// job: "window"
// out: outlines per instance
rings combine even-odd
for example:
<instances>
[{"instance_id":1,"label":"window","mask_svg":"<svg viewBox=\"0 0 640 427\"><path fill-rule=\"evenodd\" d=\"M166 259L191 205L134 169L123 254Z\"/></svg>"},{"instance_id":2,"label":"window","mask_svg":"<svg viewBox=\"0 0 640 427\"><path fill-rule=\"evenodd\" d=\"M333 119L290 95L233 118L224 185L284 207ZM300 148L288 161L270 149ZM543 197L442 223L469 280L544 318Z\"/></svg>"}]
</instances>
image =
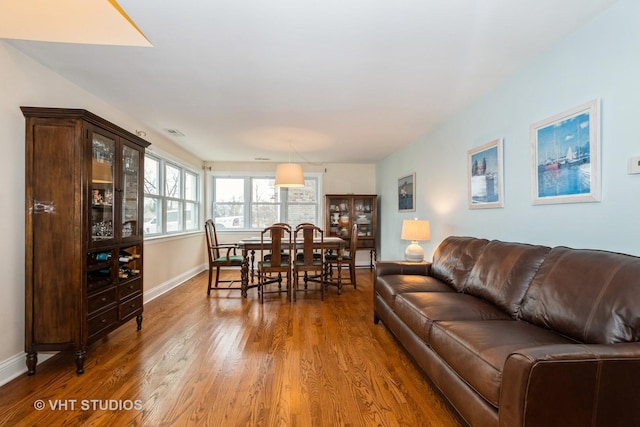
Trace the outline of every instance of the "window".
<instances>
[{"instance_id":1,"label":"window","mask_svg":"<svg viewBox=\"0 0 640 427\"><path fill-rule=\"evenodd\" d=\"M199 230L200 194L199 185L200 175L176 163L153 154L147 154L145 158L144 201L144 233L148 236L194 231Z\"/></svg>"},{"instance_id":2,"label":"window","mask_svg":"<svg viewBox=\"0 0 640 427\"><path fill-rule=\"evenodd\" d=\"M321 209L319 201L320 189L320 174L306 174L305 179L305 187L295 188L275 188L275 177L271 175L246 175L230 176L215 173L213 177L212 186L212 217L218 230L259 230L276 222L286 222L293 226L303 222L319 223Z\"/></svg>"}]
</instances>

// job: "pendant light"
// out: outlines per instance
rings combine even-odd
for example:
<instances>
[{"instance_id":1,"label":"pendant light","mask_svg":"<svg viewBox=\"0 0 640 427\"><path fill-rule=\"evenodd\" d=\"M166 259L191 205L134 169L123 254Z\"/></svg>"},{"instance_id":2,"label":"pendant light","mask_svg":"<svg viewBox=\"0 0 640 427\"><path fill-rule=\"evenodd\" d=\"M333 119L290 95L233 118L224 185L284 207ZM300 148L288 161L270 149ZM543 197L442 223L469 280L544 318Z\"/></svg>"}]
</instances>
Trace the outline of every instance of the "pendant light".
<instances>
[{"instance_id":1,"label":"pendant light","mask_svg":"<svg viewBox=\"0 0 640 427\"><path fill-rule=\"evenodd\" d=\"M304 176L301 164L291 163L291 149L289 152L289 162L280 164L277 166L275 178L275 187L304 187Z\"/></svg>"}]
</instances>

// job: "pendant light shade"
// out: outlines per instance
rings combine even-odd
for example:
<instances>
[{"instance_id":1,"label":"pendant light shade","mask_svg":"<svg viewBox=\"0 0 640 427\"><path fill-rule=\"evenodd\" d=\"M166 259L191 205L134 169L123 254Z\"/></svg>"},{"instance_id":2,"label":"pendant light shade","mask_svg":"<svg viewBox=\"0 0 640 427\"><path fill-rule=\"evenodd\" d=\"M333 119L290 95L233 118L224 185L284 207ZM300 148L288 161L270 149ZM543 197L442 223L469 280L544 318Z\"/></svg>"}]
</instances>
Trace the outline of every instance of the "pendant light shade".
<instances>
[{"instance_id":1,"label":"pendant light shade","mask_svg":"<svg viewBox=\"0 0 640 427\"><path fill-rule=\"evenodd\" d=\"M0 38L65 43L73 43L124 46L152 47L151 43L118 3L116 0L100 1L56 0L57 1L21 0L23 1L2 2L2 14L0 18Z\"/></svg>"},{"instance_id":2,"label":"pendant light shade","mask_svg":"<svg viewBox=\"0 0 640 427\"><path fill-rule=\"evenodd\" d=\"M276 171L275 182L275 187L304 187L304 177L302 168L301 164L289 163L278 164Z\"/></svg>"}]
</instances>

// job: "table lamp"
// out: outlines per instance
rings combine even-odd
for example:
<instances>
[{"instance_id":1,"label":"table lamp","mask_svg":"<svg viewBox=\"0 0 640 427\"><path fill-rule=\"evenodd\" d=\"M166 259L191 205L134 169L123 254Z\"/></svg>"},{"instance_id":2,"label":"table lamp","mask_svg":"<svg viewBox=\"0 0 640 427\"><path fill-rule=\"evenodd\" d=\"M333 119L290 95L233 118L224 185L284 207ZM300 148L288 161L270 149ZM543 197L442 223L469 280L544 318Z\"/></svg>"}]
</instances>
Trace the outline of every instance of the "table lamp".
<instances>
[{"instance_id":1,"label":"table lamp","mask_svg":"<svg viewBox=\"0 0 640 427\"><path fill-rule=\"evenodd\" d=\"M421 262L424 258L424 251L418 242L421 241L426 241L430 240L430 225L428 220L419 220L416 219L412 220L404 220L402 225L401 240L411 240L411 244L406 247L405 254L405 260L412 262Z\"/></svg>"}]
</instances>

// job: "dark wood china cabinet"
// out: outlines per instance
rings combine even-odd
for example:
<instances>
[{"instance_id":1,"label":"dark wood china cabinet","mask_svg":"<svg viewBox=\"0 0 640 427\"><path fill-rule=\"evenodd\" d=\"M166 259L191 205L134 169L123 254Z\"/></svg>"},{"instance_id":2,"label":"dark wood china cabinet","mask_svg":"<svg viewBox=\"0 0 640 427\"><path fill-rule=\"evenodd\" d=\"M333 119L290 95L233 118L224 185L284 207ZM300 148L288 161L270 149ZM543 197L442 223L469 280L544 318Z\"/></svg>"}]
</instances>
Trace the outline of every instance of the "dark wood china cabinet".
<instances>
[{"instance_id":1,"label":"dark wood china cabinet","mask_svg":"<svg viewBox=\"0 0 640 427\"><path fill-rule=\"evenodd\" d=\"M354 224L358 225L357 250L368 250L370 255L370 268L372 268L377 256L377 226L378 222L377 211L377 195L349 194L327 194L325 197L325 230L329 232L325 235L340 237L347 241L346 247L349 247L349 242L351 238L351 231Z\"/></svg>"},{"instance_id":2,"label":"dark wood china cabinet","mask_svg":"<svg viewBox=\"0 0 640 427\"><path fill-rule=\"evenodd\" d=\"M83 109L20 107L26 120L26 183L25 264L25 346L28 374L35 374L38 351L75 351L77 374L83 373L86 352L89 345L133 318L137 319L137 329L141 330L143 307L143 180L144 152L149 142Z\"/></svg>"}]
</instances>

